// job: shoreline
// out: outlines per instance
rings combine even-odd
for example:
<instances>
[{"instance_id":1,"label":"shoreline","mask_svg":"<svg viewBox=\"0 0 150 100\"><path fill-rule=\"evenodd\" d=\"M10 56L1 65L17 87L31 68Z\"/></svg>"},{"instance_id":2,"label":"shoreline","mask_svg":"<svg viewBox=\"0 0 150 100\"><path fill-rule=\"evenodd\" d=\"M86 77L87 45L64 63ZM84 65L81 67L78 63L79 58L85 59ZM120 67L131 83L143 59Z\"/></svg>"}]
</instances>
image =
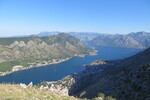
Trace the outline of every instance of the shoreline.
<instances>
[{"instance_id":1,"label":"shoreline","mask_svg":"<svg viewBox=\"0 0 150 100\"><path fill-rule=\"evenodd\" d=\"M51 61L47 61L47 63L48 64L44 64L38 63L37 66L29 65L31 66L26 67L20 66L22 65L14 66L12 69L12 71L2 72L0 72L0 77L3 76L13 73L18 71L31 69L32 68L40 67L49 65L56 64L66 61L72 58L73 57L68 57L70 58L58 59L56 60L60 60L59 61L48 63L49 62ZM18 69L13 70L14 67L18 67ZM53 58L52 60L54 60ZM34 61L34 63L35 63L35 62Z\"/></svg>"},{"instance_id":2,"label":"shoreline","mask_svg":"<svg viewBox=\"0 0 150 100\"><path fill-rule=\"evenodd\" d=\"M36 63L36 62L31 63L28 67L24 67L20 65L16 66L13 67L11 71L4 72L0 72L0 77L3 76L8 75L15 72L23 70L29 70L27 69L33 68L45 66L49 65L56 64L67 61L68 60L74 57L83 57L87 55L92 56L93 56L97 55L97 51L96 50L93 52L89 52L89 54L85 54L77 55L75 54L74 56L62 59L53 59L49 61L42 61L46 63L42 64L40 61L40 63ZM38 64L34 66L35 63Z\"/></svg>"}]
</instances>

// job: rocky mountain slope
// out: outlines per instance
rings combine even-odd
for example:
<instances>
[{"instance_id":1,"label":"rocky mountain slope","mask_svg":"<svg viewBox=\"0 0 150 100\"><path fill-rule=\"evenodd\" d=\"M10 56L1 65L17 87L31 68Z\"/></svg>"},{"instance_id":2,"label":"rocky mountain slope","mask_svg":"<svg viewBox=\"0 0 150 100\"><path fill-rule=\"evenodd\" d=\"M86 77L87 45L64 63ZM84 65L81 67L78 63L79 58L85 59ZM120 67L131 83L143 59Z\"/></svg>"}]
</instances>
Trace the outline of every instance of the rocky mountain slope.
<instances>
[{"instance_id":1,"label":"rocky mountain slope","mask_svg":"<svg viewBox=\"0 0 150 100\"><path fill-rule=\"evenodd\" d=\"M103 93L107 96L111 96L116 98L119 100L149 100L150 98L150 77L150 48L149 48L144 51L133 56L122 60L112 61L97 61L90 65L87 65L85 70L82 72L69 76L68 76L57 82L50 83L50 88L52 83L54 88L56 85L57 87L61 87L63 89L68 89L68 94L82 98L91 98L96 97L98 93Z\"/></svg>"},{"instance_id":2,"label":"rocky mountain slope","mask_svg":"<svg viewBox=\"0 0 150 100\"><path fill-rule=\"evenodd\" d=\"M87 97L92 98L90 97L96 96L96 94L101 92L107 95L110 95L119 99L120 100L147 100L150 96L150 84L149 86L150 80L150 48L132 57L119 61L117 61L101 65L95 68L100 67L96 72L99 70L103 70L102 71L97 73L98 74L89 74L81 78L82 79L84 79L84 81L80 83L80 81L77 81L81 84L84 84L84 86L81 90L81 88L75 92L71 93L82 97ZM75 85L71 87L75 87L77 85ZM84 83L88 84L86 85L86 87Z\"/></svg>"},{"instance_id":3,"label":"rocky mountain slope","mask_svg":"<svg viewBox=\"0 0 150 100\"><path fill-rule=\"evenodd\" d=\"M131 37L135 40L139 42L138 43L142 45L142 46L149 47L150 45L150 33L144 32L140 32L134 33L134 32L127 35Z\"/></svg>"},{"instance_id":4,"label":"rocky mountain slope","mask_svg":"<svg viewBox=\"0 0 150 100\"><path fill-rule=\"evenodd\" d=\"M12 67L16 65L29 66L29 63L44 61L45 61L46 64L48 60L49 61L52 62L54 59L56 63L57 61L57 60L80 55L84 55L88 54L93 51L93 50L84 44L78 39L72 36L65 33L63 33L49 37L38 37L32 36L34 37L30 37L4 38L0 38L0 71L7 71L12 69ZM45 62L40 62L43 63Z\"/></svg>"},{"instance_id":5,"label":"rocky mountain slope","mask_svg":"<svg viewBox=\"0 0 150 100\"><path fill-rule=\"evenodd\" d=\"M150 47L150 33L144 32L139 32L135 33L131 33L126 35L121 35L117 34L113 35L108 35L102 34L98 37L97 37L89 42L90 44L100 46L114 47L118 47L133 48L145 48Z\"/></svg>"}]
</instances>

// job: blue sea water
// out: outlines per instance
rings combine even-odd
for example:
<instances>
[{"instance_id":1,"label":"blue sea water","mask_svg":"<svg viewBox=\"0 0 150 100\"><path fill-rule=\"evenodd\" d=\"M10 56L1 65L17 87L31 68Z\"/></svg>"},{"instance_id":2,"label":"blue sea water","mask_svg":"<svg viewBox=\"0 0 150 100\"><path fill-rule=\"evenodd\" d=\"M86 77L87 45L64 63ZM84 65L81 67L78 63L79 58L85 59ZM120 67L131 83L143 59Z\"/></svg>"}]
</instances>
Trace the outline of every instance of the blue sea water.
<instances>
[{"instance_id":1,"label":"blue sea water","mask_svg":"<svg viewBox=\"0 0 150 100\"><path fill-rule=\"evenodd\" d=\"M22 83L29 84L32 80L33 84L37 84L43 81L55 81L59 80L64 77L71 74L79 72L85 69L84 64L89 64L96 60L114 60L126 58L131 56L143 50L141 49L136 49L126 48L122 48L104 47L96 47L97 53L98 55L93 56L77 57L73 57L73 58L68 60L61 63L55 64L39 67L29 69L15 72L8 75L2 76L0 78L0 83Z\"/></svg>"}]
</instances>

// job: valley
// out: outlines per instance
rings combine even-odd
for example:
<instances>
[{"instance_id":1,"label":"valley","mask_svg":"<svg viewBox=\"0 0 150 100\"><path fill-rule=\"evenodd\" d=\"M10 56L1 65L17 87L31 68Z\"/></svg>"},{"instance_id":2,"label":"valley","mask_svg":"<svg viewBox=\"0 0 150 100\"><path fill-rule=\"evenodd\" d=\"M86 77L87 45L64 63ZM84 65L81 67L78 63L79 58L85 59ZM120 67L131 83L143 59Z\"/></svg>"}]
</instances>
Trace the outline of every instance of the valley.
<instances>
[{"instance_id":1,"label":"valley","mask_svg":"<svg viewBox=\"0 0 150 100\"><path fill-rule=\"evenodd\" d=\"M150 0L0 0L0 100L150 100Z\"/></svg>"},{"instance_id":2,"label":"valley","mask_svg":"<svg viewBox=\"0 0 150 100\"><path fill-rule=\"evenodd\" d=\"M21 87L27 87L31 85L33 89L34 88L48 91L46 90L57 92L53 95L59 93L63 96L68 96L65 98L70 98L70 96L79 97L73 99L83 98L92 99L96 99L101 98L99 99L106 98L112 100L116 100L115 98L123 100L134 98L137 98L137 100L143 100L143 94L142 96L138 89L137 92L131 87L126 82L135 80L133 78L127 79L130 73L129 74L125 74L127 70L132 73L138 74L133 71L131 71L132 67L136 65L140 68L140 66L147 66L149 69L149 49L145 50L143 49L147 47L137 47L139 46L134 47L130 42L131 48L127 44L124 48L124 44L118 45L111 47L111 45L99 45L95 46L95 44L91 44L90 41L86 41L86 45L80 40L72 36L65 33L60 33L60 34L47 37L24 37L26 40L18 42L20 38L15 38L15 42L9 45L1 38L1 43L2 49L0 51L8 49L7 53L8 57L4 56L4 54L0 64L2 64L1 70L5 70L1 74L0 81L2 83L11 83L20 84ZM55 45L55 43L60 46L56 46L56 50L62 49L64 51L57 51L62 53L59 55L46 55L42 56L40 53L44 54L42 50L51 49L46 47L48 46ZM10 48L19 51L18 58L14 57L12 61L8 59L12 59L8 52L13 55L9 49ZM29 49L32 55L27 55L27 57L23 57L21 53L23 49L27 50ZM27 48L29 43L32 39L37 41L29 48ZM149 91L147 89L149 88L144 89L143 85L139 87L145 91L146 99ZM6 68L5 63L11 66L14 64L14 66L9 68L13 71L7 71L7 66ZM52 53L47 51L45 54L55 54L56 51L52 51ZM34 54L34 50L38 49L39 54ZM42 44L46 43L46 45L40 50ZM45 43L41 42L42 38L44 38ZM141 96L135 96L135 92ZM139 63L133 62L138 59ZM129 42L128 38L124 43ZM123 83L119 80L124 80L125 83ZM129 88L122 89L127 86ZM125 91L133 91L130 93ZM121 98L118 94L122 94ZM6 53L1 52L1 55ZM140 60L141 55L143 60ZM6 58L9 61L5 62ZM2 67L5 65L6 69ZM14 88L19 86L15 85ZM148 65L142 65L146 63ZM121 82L124 85L120 85ZM120 75L125 75L121 77ZM146 82L142 84L147 84ZM127 90L130 88L132 90ZM55 49L55 46L52 48ZM140 73L143 75L143 72ZM71 40L68 38L72 38ZM94 89L92 93L91 91ZM100 97L96 96L100 95ZM123 88L120 90L118 89ZM119 39L119 37L116 38ZM97 38L94 39L97 40Z\"/></svg>"}]
</instances>

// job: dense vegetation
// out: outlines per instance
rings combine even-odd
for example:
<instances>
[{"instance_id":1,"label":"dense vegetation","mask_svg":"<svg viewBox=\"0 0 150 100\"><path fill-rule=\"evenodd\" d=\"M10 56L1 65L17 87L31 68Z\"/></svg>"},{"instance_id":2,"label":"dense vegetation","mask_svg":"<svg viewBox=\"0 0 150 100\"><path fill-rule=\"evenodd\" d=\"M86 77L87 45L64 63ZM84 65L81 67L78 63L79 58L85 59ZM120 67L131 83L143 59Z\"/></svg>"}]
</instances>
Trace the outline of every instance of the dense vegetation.
<instances>
[{"instance_id":1,"label":"dense vegetation","mask_svg":"<svg viewBox=\"0 0 150 100\"><path fill-rule=\"evenodd\" d=\"M45 62L45 59L27 59L23 60L20 60L8 61L0 63L0 72L2 72L11 71L13 66L20 65L22 65L24 67L29 67L30 64L29 63L35 62L39 61L38 62L42 61L41 62L44 60ZM36 65L35 64L35 66L36 66Z\"/></svg>"}]
</instances>

